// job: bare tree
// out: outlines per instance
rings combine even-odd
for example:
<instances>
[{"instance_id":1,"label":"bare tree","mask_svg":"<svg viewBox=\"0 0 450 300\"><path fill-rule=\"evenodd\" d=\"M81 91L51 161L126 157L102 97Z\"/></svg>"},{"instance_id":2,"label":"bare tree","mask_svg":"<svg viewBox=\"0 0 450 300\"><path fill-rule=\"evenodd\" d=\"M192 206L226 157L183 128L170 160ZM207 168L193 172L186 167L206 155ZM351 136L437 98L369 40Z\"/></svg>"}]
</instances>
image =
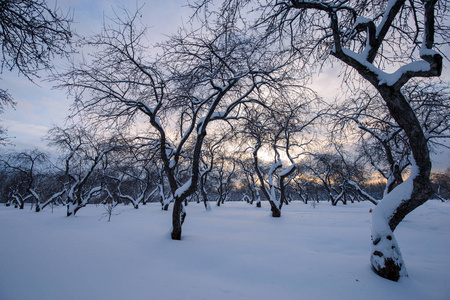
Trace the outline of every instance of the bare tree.
<instances>
[{"instance_id":1,"label":"bare tree","mask_svg":"<svg viewBox=\"0 0 450 300\"><path fill-rule=\"evenodd\" d=\"M158 191L158 187L156 184L152 184L158 176L151 170L151 161L149 160L140 153L135 151L126 151L127 153L122 152L115 153L115 167L107 173L107 177L114 180L116 184L117 194L118 197L131 203L135 209L138 209L139 204L145 205L154 194Z\"/></svg>"},{"instance_id":2,"label":"bare tree","mask_svg":"<svg viewBox=\"0 0 450 300\"><path fill-rule=\"evenodd\" d=\"M280 62L285 56L275 56L269 51L255 43L252 37L226 26L218 25L212 28L204 27L201 35L183 31L163 44L164 55L157 60L149 58L145 42L145 28L139 25L139 13L126 13L124 18L117 17L114 26L105 25L103 32L87 40L87 45L96 49L92 54L92 62L76 64L63 78L63 86L69 87L77 96L76 105L86 113L91 113L102 120L132 126L135 119L140 116L146 119L156 135L159 154L174 203L172 217L172 239L181 240L181 227L185 217L183 202L197 190L200 174L201 152L208 126L212 121L235 119L240 107L245 104L257 100L251 95L270 83L275 83L283 75L280 69ZM185 147L189 141L193 142L192 152L185 156ZM177 177L180 168L187 168L183 174L185 181ZM181 162L190 161L187 165Z\"/></svg>"},{"instance_id":3,"label":"bare tree","mask_svg":"<svg viewBox=\"0 0 450 300\"><path fill-rule=\"evenodd\" d=\"M340 105L336 116L338 125L335 131L342 139L341 134L353 130L358 139L360 148L372 165L386 180L385 197L396 186L403 182L403 173L410 164L409 157L411 151L406 135L391 116L388 110L383 104L383 100L376 92L369 90L359 91L359 97L351 98ZM413 81L405 87L403 91L418 118L430 147L443 145L440 140L449 137L449 118L447 112L449 105L448 85L444 83L439 83L420 81ZM352 127L346 128L349 122L356 124L357 128Z\"/></svg>"},{"instance_id":4,"label":"bare tree","mask_svg":"<svg viewBox=\"0 0 450 300\"><path fill-rule=\"evenodd\" d=\"M41 210L41 198L38 193L37 188L39 185L39 176L42 171L43 165L48 162L48 158L46 154L36 149L31 151L25 151L17 153L11 153L6 159L2 159L1 162L8 168L23 175L24 179L22 183L24 193L20 192L21 188L18 185L12 195L19 203L20 209L23 209L25 201L33 199L35 200L35 211L38 212Z\"/></svg>"},{"instance_id":5,"label":"bare tree","mask_svg":"<svg viewBox=\"0 0 450 300\"><path fill-rule=\"evenodd\" d=\"M201 158L202 166L200 173L199 185L200 195L203 202L206 210L210 212L211 208L210 203L209 203L207 190L209 181L208 176L213 170L216 157L217 151L222 145L222 143L228 139L228 135L224 133L212 135L206 138L204 148L202 152Z\"/></svg>"},{"instance_id":6,"label":"bare tree","mask_svg":"<svg viewBox=\"0 0 450 300\"><path fill-rule=\"evenodd\" d=\"M1 65L1 69L6 68L10 70L17 68L20 73L26 76L30 79L37 74L39 70L52 68L52 60L55 55L61 56L65 55L72 36L70 25L72 21L69 15L63 15L59 8L49 8L45 0L5 0L0 3L0 37L2 46Z\"/></svg>"},{"instance_id":7,"label":"bare tree","mask_svg":"<svg viewBox=\"0 0 450 300\"><path fill-rule=\"evenodd\" d=\"M265 27L265 35L274 40L280 37L289 43L292 50L299 54L299 59L316 61L321 65L330 54L341 62L349 69L344 78L350 87L355 86L353 80L356 72L377 90L398 126L404 131L411 149L412 172L408 180L386 196L380 205L374 210L372 228L373 249L371 255L372 265L377 274L385 278L396 281L407 274L401 254L393 232L406 215L425 202L433 193L430 180L431 164L427 140L416 114L402 92L403 87L413 78L422 77L436 77L441 75L443 56L438 52L441 45L448 44L450 32L445 19L448 15L448 5L439 5L437 0L411 1L400 0L378 1L331 1L315 0L311 1L292 0L288 1L259 1L262 11L258 24ZM242 2L238 0L228 0L223 7L227 10L235 10Z\"/></svg>"},{"instance_id":8,"label":"bare tree","mask_svg":"<svg viewBox=\"0 0 450 300\"><path fill-rule=\"evenodd\" d=\"M304 90L302 93L286 95L280 94L276 98L276 105L270 105L262 110L249 110L245 120L243 132L247 139L253 140L254 144L253 153L253 162L256 175L257 175L260 187L262 193L270 203L273 217L280 217L283 204L287 202L286 195L286 186L295 176L295 172L297 168L297 160L305 150L305 147L312 141L314 136L311 128L315 121L322 115L314 105L317 101L315 94L308 90ZM260 151L265 145L274 157L265 177L259 155Z\"/></svg>"},{"instance_id":9,"label":"bare tree","mask_svg":"<svg viewBox=\"0 0 450 300\"><path fill-rule=\"evenodd\" d=\"M38 71L52 68L52 59L56 56L61 56L65 55L69 52L68 48L72 36L70 25L72 21L69 15L63 15L58 8L50 9L45 0L4 0L0 2L0 40L1 44L0 73L6 68L10 71L17 69L19 73L31 80L38 75ZM0 114L6 106L14 106L13 98L6 89L0 88ZM0 127L0 144L7 141L6 130L4 127Z\"/></svg>"},{"instance_id":10,"label":"bare tree","mask_svg":"<svg viewBox=\"0 0 450 300\"><path fill-rule=\"evenodd\" d=\"M106 158L107 154L120 148L115 139L101 136L92 129L85 128L79 125L74 125L67 128L54 127L49 132L50 145L55 146L60 151L62 156L61 161L64 167L64 171L68 181L69 186L67 196L67 216L75 215L80 209L88 204L92 197L101 193L102 189L102 182L89 182L96 168Z\"/></svg>"},{"instance_id":11,"label":"bare tree","mask_svg":"<svg viewBox=\"0 0 450 300\"><path fill-rule=\"evenodd\" d=\"M253 160L251 157L244 157L242 158L237 158L237 161L240 166L240 171L244 173L245 183L246 188L249 192L250 196L249 197L246 193L243 198L247 198L249 204L253 204L253 202L256 202L256 207L261 207L261 201L259 191L256 182L255 178L256 174L254 167ZM239 154L245 155L246 150Z\"/></svg>"},{"instance_id":12,"label":"bare tree","mask_svg":"<svg viewBox=\"0 0 450 300\"><path fill-rule=\"evenodd\" d=\"M225 149L223 147L220 151L216 151L217 157L216 161L216 165L210 177L215 180L215 188L217 193L216 204L218 206L225 203L229 199L230 191L231 180L236 170L236 164L232 157L226 154L229 152Z\"/></svg>"}]
</instances>

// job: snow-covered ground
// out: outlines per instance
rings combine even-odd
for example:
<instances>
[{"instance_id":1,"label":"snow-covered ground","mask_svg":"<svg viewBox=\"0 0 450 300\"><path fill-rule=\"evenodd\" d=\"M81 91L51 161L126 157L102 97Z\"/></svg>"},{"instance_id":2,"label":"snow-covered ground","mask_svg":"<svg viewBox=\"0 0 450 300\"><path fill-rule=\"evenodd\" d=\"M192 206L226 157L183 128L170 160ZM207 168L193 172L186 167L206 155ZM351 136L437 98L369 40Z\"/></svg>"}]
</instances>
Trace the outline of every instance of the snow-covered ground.
<instances>
[{"instance_id":1,"label":"snow-covered ground","mask_svg":"<svg viewBox=\"0 0 450 300\"><path fill-rule=\"evenodd\" d=\"M263 201L263 209L243 203L228 203L209 212L205 211L202 204L190 204L187 208L188 215L183 228L183 241L170 240L171 212L161 211L159 203L141 206L137 211L130 206L117 206L109 224L106 218L99 220L105 211L102 206L89 206L80 210L75 218L67 218L63 207L36 213L26 208L22 211L10 207L0 206L0 300L123 299L215 299L277 299L450 299L450 202L429 201L406 217L395 232L410 276L396 283L378 277L371 271L369 262L370 250L370 203L358 203L335 207L326 202L314 206L294 203L283 208L281 218L270 218L268 203Z\"/></svg>"}]
</instances>

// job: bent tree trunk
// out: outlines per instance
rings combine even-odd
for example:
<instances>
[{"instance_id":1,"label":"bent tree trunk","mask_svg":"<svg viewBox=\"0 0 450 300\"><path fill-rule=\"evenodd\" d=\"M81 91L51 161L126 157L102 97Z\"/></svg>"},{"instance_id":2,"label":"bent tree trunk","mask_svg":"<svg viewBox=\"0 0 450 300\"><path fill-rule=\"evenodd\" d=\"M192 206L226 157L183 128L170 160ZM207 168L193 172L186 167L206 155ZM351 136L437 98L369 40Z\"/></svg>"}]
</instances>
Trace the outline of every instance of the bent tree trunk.
<instances>
[{"instance_id":1,"label":"bent tree trunk","mask_svg":"<svg viewBox=\"0 0 450 300\"><path fill-rule=\"evenodd\" d=\"M397 226L403 219L408 214L416 208L426 202L433 193L430 180L431 164L427 142L417 118L405 98L400 91L396 91L391 87L384 85L379 90L386 102L391 114L405 132L409 141L413 157L413 163L410 177L404 182L398 186L390 193L386 195L379 205L373 210L372 231L372 236L373 246L371 257L371 261L373 268L378 275L385 278L396 281L402 276L407 276L407 272L402 258L401 253L393 233Z\"/></svg>"},{"instance_id":2,"label":"bent tree trunk","mask_svg":"<svg viewBox=\"0 0 450 300\"><path fill-rule=\"evenodd\" d=\"M412 152L412 171L410 177L404 182L393 189L373 211L372 237L373 243L373 250L371 256L371 263L376 273L385 278L396 281L402 276L407 276L400 250L394 237L393 232L406 215L428 200L433 193L430 180L431 164L427 142L419 122L412 108L400 90L413 77L440 77L442 72L442 55L432 49L434 45L435 21L435 6L438 1L430 0L422 1L424 9L423 18L423 41L420 50L420 60L405 64L391 74L386 73L374 65L375 57L383 51L381 47L389 28L393 28L393 22L395 18L402 9L405 1L390 1L380 24L376 28L374 20L366 19L358 25L359 30L367 30L365 51L357 55L349 49L345 49L341 43L341 35L337 11L324 6L317 7L313 9L326 10L330 18L330 28L333 32L334 46L331 54L354 69L377 89L387 106L391 115L406 135ZM297 2L299 8L306 7L310 2Z\"/></svg>"}]
</instances>

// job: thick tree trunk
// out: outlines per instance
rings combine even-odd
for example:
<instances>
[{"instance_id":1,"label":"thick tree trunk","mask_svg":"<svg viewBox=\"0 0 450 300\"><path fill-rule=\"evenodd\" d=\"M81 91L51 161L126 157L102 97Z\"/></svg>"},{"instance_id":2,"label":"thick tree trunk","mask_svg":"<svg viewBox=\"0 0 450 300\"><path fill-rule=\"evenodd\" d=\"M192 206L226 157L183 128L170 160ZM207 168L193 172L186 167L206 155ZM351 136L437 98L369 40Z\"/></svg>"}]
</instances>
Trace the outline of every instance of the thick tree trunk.
<instances>
[{"instance_id":1,"label":"thick tree trunk","mask_svg":"<svg viewBox=\"0 0 450 300\"><path fill-rule=\"evenodd\" d=\"M67 217L72 216L72 215L75 216L78 211L83 207L85 206L83 205L82 205L81 201L75 203L71 202L70 201L67 205Z\"/></svg>"},{"instance_id":2,"label":"thick tree trunk","mask_svg":"<svg viewBox=\"0 0 450 300\"><path fill-rule=\"evenodd\" d=\"M177 198L174 200L174 204L172 216L172 223L173 227L171 235L172 240L181 240L182 229L182 225L184 222L186 215L186 214L183 209L183 203L184 199Z\"/></svg>"},{"instance_id":3,"label":"thick tree trunk","mask_svg":"<svg viewBox=\"0 0 450 300\"><path fill-rule=\"evenodd\" d=\"M281 209L277 207L277 206L274 202L270 201L272 216L276 218L281 217Z\"/></svg>"},{"instance_id":4,"label":"thick tree trunk","mask_svg":"<svg viewBox=\"0 0 450 300\"><path fill-rule=\"evenodd\" d=\"M279 218L277 217L281 217L281 210L280 210L276 208L272 210L272 217Z\"/></svg>"},{"instance_id":5,"label":"thick tree trunk","mask_svg":"<svg viewBox=\"0 0 450 300\"><path fill-rule=\"evenodd\" d=\"M413 111L409 104L400 91L395 91L392 87L382 86L378 88L386 102L391 114L406 134L412 151L413 159L411 174L409 178L389 193L373 211L372 231L373 249L371 256L371 263L376 273L382 277L395 281L403 276L407 276L407 272L398 246L395 238L393 232L404 217L416 208L426 202L433 193L431 183L429 178L431 170L431 163L427 143L419 122Z\"/></svg>"}]
</instances>

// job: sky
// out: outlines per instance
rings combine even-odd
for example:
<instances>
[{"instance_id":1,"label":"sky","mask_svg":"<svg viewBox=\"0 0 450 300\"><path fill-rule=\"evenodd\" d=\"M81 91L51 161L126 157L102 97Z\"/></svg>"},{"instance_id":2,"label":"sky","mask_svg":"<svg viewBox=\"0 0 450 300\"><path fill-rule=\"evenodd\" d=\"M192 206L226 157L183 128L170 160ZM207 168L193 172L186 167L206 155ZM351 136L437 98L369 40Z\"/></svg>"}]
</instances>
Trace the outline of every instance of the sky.
<instances>
[{"instance_id":1,"label":"sky","mask_svg":"<svg viewBox=\"0 0 450 300\"><path fill-rule=\"evenodd\" d=\"M17 104L14 109L8 107L0 117L1 124L8 128L8 135L12 144L0 150L19 150L37 148L47 150L46 142L41 140L53 125L63 125L68 114L72 100L67 98L65 91L52 88L52 83L37 78L33 84L25 76L18 74L16 70L10 72L5 69L1 75L0 84L9 91ZM72 11L74 22L73 27L77 33L83 36L90 35L100 30L105 16L111 16L122 7L132 10L138 5L143 5L142 12L143 20L149 27L149 42L155 43L163 40L166 35L176 32L178 27L189 20L189 14L190 10L186 7L187 1L181 0L151 0L135 2L131 1L103 0L99 1L85 0L58 0L57 5L64 11ZM54 7L54 1L49 0L49 7ZM45 72L40 78L45 80Z\"/></svg>"},{"instance_id":2,"label":"sky","mask_svg":"<svg viewBox=\"0 0 450 300\"><path fill-rule=\"evenodd\" d=\"M11 144L0 149L2 151L31 149L36 148L51 152L43 138L51 127L55 125L63 126L68 115L72 100L67 97L65 91L52 88L52 83L37 79L33 83L15 71L4 70L1 76L0 84L10 92L17 103L14 109L6 108L4 114L0 115L0 123L8 128ZM122 7L132 10L139 6L143 5L142 12L143 22L149 26L148 37L150 43L155 43L164 40L165 36L176 32L179 26L188 22L191 12L187 6L187 0L141 0L136 2L121 0L58 0L57 5L63 11L71 11L74 21L73 28L79 34L83 36L89 35L100 30L105 16L111 16ZM322 97L330 99L338 92L341 81L338 77L339 70L339 64L335 64L335 69L323 72L311 85ZM443 148L438 153L432 155L434 170L444 170L450 167L450 150ZM447 68L444 72L444 77L449 80L449 71ZM54 8L55 0L48 0L49 6ZM450 140L446 144L450 146ZM43 73L42 79L46 78Z\"/></svg>"}]
</instances>

